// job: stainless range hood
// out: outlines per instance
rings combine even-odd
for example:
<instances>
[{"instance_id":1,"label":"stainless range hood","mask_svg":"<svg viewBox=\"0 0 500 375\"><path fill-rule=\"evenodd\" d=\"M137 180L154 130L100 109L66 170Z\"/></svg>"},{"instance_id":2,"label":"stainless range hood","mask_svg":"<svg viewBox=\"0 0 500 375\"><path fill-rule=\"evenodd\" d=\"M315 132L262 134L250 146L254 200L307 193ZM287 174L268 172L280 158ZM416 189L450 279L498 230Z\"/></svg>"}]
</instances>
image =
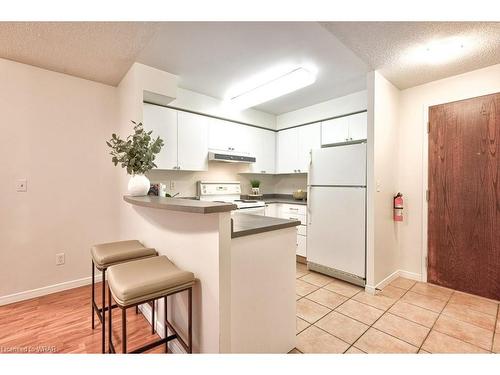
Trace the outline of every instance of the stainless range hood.
<instances>
[{"instance_id":1,"label":"stainless range hood","mask_svg":"<svg viewBox=\"0 0 500 375\"><path fill-rule=\"evenodd\" d=\"M252 163L256 162L256 158L252 156L240 153L233 152L229 152L222 150L210 150L208 156L209 161L231 162L232 163Z\"/></svg>"}]
</instances>

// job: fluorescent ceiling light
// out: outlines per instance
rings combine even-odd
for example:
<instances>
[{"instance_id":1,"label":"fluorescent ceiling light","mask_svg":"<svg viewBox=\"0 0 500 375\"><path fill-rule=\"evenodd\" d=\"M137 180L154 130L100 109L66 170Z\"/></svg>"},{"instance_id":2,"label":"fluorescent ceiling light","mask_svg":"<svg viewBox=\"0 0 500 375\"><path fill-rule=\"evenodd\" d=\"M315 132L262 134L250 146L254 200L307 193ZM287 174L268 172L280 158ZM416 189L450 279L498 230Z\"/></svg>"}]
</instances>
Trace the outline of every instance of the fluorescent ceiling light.
<instances>
[{"instance_id":1,"label":"fluorescent ceiling light","mask_svg":"<svg viewBox=\"0 0 500 375\"><path fill-rule=\"evenodd\" d=\"M232 107L240 109L249 108L300 89L314 83L316 79L316 75L301 66L257 86L241 93L231 96L228 101Z\"/></svg>"},{"instance_id":2,"label":"fluorescent ceiling light","mask_svg":"<svg viewBox=\"0 0 500 375\"><path fill-rule=\"evenodd\" d=\"M414 62L431 64L435 65L445 63L456 59L471 50L471 43L467 38L451 37L449 38L432 41L426 44L421 45L408 51L408 58Z\"/></svg>"}]
</instances>

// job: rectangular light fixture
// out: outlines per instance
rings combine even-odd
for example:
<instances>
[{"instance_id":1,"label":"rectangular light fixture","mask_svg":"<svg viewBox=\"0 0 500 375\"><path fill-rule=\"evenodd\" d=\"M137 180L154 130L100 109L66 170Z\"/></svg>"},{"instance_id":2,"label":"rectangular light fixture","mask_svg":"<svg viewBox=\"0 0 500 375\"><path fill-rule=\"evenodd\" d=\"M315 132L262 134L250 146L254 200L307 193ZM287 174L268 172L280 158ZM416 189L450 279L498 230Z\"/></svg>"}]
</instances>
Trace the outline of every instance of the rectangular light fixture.
<instances>
[{"instance_id":1,"label":"rectangular light fixture","mask_svg":"<svg viewBox=\"0 0 500 375\"><path fill-rule=\"evenodd\" d=\"M244 109L249 108L276 98L310 85L315 82L317 76L304 68L300 67L249 90L230 98L229 102L233 108Z\"/></svg>"}]
</instances>

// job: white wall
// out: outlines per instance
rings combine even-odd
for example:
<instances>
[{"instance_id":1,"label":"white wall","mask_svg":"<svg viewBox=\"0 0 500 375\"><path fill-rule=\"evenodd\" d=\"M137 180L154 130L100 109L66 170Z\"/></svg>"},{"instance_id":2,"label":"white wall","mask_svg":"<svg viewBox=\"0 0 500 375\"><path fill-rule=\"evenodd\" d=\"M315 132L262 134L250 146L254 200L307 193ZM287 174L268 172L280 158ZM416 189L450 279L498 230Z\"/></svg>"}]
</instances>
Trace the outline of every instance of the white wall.
<instances>
[{"instance_id":1,"label":"white wall","mask_svg":"<svg viewBox=\"0 0 500 375\"><path fill-rule=\"evenodd\" d=\"M329 100L293 111L278 115L276 119L276 129L278 130L287 128L293 126L313 122L360 111L367 109L367 90L363 90L349 95Z\"/></svg>"},{"instance_id":2,"label":"white wall","mask_svg":"<svg viewBox=\"0 0 500 375\"><path fill-rule=\"evenodd\" d=\"M2 243L0 254L0 297L15 293L65 282L90 276L90 245L114 240L118 237L117 207L113 198L118 194L117 171L112 165L105 142L110 136L117 122L116 88L6 60L0 59L0 111L2 118L0 125L0 167L1 171L0 196L0 236ZM16 179L28 179L28 191L23 193L16 192L15 185ZM55 254L60 252L66 253L66 265L55 266ZM0 303L8 301L0 298Z\"/></svg>"},{"instance_id":3,"label":"white wall","mask_svg":"<svg viewBox=\"0 0 500 375\"><path fill-rule=\"evenodd\" d=\"M399 255L397 239L398 228L392 217L393 213L393 197L397 190L398 127L399 99L399 90L388 81L379 73L375 71L369 74L368 78L369 82L368 87L372 90L369 109L371 125L369 140L370 145L368 151L369 165L368 182L369 190L368 211L370 216L368 230L373 232L368 235L369 246L367 247L368 267L367 285L374 287L399 269Z\"/></svg>"},{"instance_id":4,"label":"white wall","mask_svg":"<svg viewBox=\"0 0 500 375\"><path fill-rule=\"evenodd\" d=\"M404 195L405 203L404 222L400 224L399 243L401 255L399 261L401 269L417 274L421 274L423 253L426 249L425 241L426 229L422 224L427 211L425 196L427 177L427 147L426 118L429 106L493 93L500 92L500 64L440 80L401 91L400 100L399 125L399 156L398 173L399 187Z\"/></svg>"},{"instance_id":5,"label":"white wall","mask_svg":"<svg viewBox=\"0 0 500 375\"><path fill-rule=\"evenodd\" d=\"M275 130L276 128L276 116L271 114L253 109L248 109L241 111L237 111L233 110L226 105L221 100L185 89L179 88L177 92L177 98L170 105L175 107L189 110L230 120L242 122Z\"/></svg>"}]
</instances>

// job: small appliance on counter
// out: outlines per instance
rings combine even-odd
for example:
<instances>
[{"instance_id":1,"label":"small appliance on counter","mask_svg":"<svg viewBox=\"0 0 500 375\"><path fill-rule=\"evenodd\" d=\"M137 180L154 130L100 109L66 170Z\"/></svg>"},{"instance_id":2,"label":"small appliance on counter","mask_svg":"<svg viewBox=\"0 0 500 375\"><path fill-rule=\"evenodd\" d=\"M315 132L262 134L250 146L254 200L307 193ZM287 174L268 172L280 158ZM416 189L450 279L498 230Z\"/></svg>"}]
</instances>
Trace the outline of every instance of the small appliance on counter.
<instances>
[{"instance_id":1,"label":"small appliance on counter","mask_svg":"<svg viewBox=\"0 0 500 375\"><path fill-rule=\"evenodd\" d=\"M237 181L222 182L202 181L197 182L198 188L198 195L201 200L206 201L230 203L237 205L237 210L243 213L259 215L265 215L265 202L261 200L251 199L241 199L241 184Z\"/></svg>"},{"instance_id":2,"label":"small appliance on counter","mask_svg":"<svg viewBox=\"0 0 500 375\"><path fill-rule=\"evenodd\" d=\"M298 189L292 193L293 199L298 200L305 200L307 195L306 192L300 189Z\"/></svg>"}]
</instances>

